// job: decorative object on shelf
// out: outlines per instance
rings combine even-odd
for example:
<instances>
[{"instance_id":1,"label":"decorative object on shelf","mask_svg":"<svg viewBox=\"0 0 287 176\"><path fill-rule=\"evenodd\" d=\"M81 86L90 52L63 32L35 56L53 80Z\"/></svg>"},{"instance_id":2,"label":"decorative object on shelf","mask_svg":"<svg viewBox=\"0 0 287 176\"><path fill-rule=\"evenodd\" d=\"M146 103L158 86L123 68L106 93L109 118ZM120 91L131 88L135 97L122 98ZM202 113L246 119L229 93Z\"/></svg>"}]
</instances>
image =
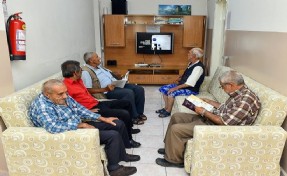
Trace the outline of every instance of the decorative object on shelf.
<instances>
[{"instance_id":1,"label":"decorative object on shelf","mask_svg":"<svg viewBox=\"0 0 287 176\"><path fill-rule=\"evenodd\" d=\"M159 5L158 12L159 15L191 15L191 5Z\"/></svg>"}]
</instances>

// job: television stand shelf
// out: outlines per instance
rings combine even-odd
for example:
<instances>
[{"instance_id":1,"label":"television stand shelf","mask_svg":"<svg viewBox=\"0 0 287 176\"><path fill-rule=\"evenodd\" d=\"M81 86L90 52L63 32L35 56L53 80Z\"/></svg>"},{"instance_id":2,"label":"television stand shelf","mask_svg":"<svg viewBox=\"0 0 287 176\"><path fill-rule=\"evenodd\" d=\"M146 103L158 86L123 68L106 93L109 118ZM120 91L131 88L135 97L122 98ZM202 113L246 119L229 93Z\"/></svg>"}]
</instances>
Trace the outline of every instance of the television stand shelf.
<instances>
[{"instance_id":1,"label":"television stand shelf","mask_svg":"<svg viewBox=\"0 0 287 176\"><path fill-rule=\"evenodd\" d=\"M143 84L160 85L173 83L178 77L178 76L182 75L182 74L185 69L184 67L160 66L162 67L144 67L124 66L118 66L114 67L108 67L110 70L119 72L123 74L127 71L129 71L129 83L139 84Z\"/></svg>"}]
</instances>

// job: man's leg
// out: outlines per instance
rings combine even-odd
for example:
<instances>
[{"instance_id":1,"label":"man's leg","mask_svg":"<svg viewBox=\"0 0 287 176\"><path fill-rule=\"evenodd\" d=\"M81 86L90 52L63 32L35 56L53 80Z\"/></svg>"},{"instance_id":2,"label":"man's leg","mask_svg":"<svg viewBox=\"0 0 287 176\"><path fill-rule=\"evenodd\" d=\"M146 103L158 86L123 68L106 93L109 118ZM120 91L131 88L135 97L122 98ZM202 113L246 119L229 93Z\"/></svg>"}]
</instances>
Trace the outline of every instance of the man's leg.
<instances>
[{"instance_id":1,"label":"man's leg","mask_svg":"<svg viewBox=\"0 0 287 176\"><path fill-rule=\"evenodd\" d=\"M121 140L123 141L124 145L126 148L130 148L131 147L129 138L128 137L127 130L124 123L122 122L124 121L119 120L115 120L116 126L110 125L112 124L107 124L102 122L88 121L87 123L93 126L94 126L100 130L113 130L118 132L121 136Z\"/></svg>"},{"instance_id":2,"label":"man's leg","mask_svg":"<svg viewBox=\"0 0 287 176\"><path fill-rule=\"evenodd\" d=\"M100 144L105 144L105 150L107 155L108 163L108 170L111 171L115 170L119 168L119 164L117 164L121 161L125 161L126 159L126 154L124 145L120 135L117 131L111 130L100 130L99 132L100 140Z\"/></svg>"},{"instance_id":3,"label":"man's leg","mask_svg":"<svg viewBox=\"0 0 287 176\"><path fill-rule=\"evenodd\" d=\"M168 161L172 163L183 163L184 161L184 154L186 142L193 137L193 129L195 125L207 125L200 120L202 119L197 119L191 123L183 124L185 123L180 124L176 124L172 126L170 132L171 130L170 136L166 136L165 150L165 154L164 158Z\"/></svg>"},{"instance_id":4,"label":"man's leg","mask_svg":"<svg viewBox=\"0 0 287 176\"><path fill-rule=\"evenodd\" d=\"M140 115L144 113L145 99L145 91L143 87L137 85L131 84L126 84L124 88L132 90L134 94L135 99L135 103L137 111L138 114Z\"/></svg>"},{"instance_id":5,"label":"man's leg","mask_svg":"<svg viewBox=\"0 0 287 176\"><path fill-rule=\"evenodd\" d=\"M188 113L176 112L178 113L175 113L171 116L167 129L164 140L165 143L166 139L166 136L170 136L171 125L172 127L174 124L185 123L190 123L194 121L194 120L198 118L197 115Z\"/></svg>"},{"instance_id":6,"label":"man's leg","mask_svg":"<svg viewBox=\"0 0 287 176\"><path fill-rule=\"evenodd\" d=\"M166 111L170 113L172 109L174 102L175 98L173 97L168 96L167 99Z\"/></svg>"},{"instance_id":7,"label":"man's leg","mask_svg":"<svg viewBox=\"0 0 287 176\"><path fill-rule=\"evenodd\" d=\"M135 97L133 91L128 89L122 88L115 88L114 90L107 93L106 95L108 99L113 99L124 100L128 100L130 102L132 110L131 113L131 117L134 118L136 118L140 115L137 112L137 110L135 102Z\"/></svg>"},{"instance_id":8,"label":"man's leg","mask_svg":"<svg viewBox=\"0 0 287 176\"><path fill-rule=\"evenodd\" d=\"M126 100L114 100L112 101L104 101L99 103L97 107L100 109L98 113L105 117L116 117L123 121L124 122L128 132L128 133L131 138L131 131L133 124L132 125L131 112L131 104Z\"/></svg>"}]
</instances>

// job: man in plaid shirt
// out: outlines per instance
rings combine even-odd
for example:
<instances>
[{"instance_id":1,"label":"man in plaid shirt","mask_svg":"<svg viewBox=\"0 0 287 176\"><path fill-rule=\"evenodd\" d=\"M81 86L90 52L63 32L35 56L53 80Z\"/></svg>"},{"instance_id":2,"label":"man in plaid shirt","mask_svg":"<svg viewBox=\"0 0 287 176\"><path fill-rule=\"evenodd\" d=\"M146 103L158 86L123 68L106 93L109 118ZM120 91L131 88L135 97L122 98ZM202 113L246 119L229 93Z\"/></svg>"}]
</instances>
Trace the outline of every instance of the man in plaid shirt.
<instances>
[{"instance_id":1,"label":"man in plaid shirt","mask_svg":"<svg viewBox=\"0 0 287 176\"><path fill-rule=\"evenodd\" d=\"M201 107L195 107L195 112L199 114L199 115L184 113L176 113L171 117L164 141L165 143L165 148L158 149L158 153L164 154L164 158L157 158L155 162L159 165L167 167L183 167L183 160L184 162L183 154L185 149L185 145L188 140L193 137L193 129L195 125L252 125L256 119L260 109L261 105L259 99L245 84L243 77L235 71L228 71L219 76L220 87L229 95L229 99L225 103L221 104L215 101L207 99L202 99L206 102L214 106L215 108L211 113L205 109Z\"/></svg>"},{"instance_id":2,"label":"man in plaid shirt","mask_svg":"<svg viewBox=\"0 0 287 176\"><path fill-rule=\"evenodd\" d=\"M71 130L76 130L80 128L95 128L99 129L100 143L105 144L105 148L108 160L108 168L111 176L116 175L131 175L137 172L136 167L122 166L118 164L121 161L131 162L140 160L140 156L136 155L127 154L125 150L125 146L122 139L123 137L127 137L127 131L124 123L116 118L114 117L105 118L87 109L78 103L67 94L67 89L63 82L55 79L51 79L44 83L43 86L42 92L32 103L29 109L29 115L33 123L37 127L42 127L51 133L59 133ZM87 120L86 122L82 122L82 120ZM98 122L94 121L98 119Z\"/></svg>"}]
</instances>

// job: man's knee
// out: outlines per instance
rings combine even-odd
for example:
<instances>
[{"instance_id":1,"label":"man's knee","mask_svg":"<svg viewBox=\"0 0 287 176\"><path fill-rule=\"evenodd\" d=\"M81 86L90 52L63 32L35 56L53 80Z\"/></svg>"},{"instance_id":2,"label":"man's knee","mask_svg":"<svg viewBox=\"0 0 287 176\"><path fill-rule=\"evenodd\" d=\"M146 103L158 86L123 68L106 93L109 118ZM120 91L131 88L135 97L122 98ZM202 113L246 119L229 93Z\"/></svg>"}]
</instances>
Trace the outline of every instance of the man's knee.
<instances>
[{"instance_id":1,"label":"man's knee","mask_svg":"<svg viewBox=\"0 0 287 176\"><path fill-rule=\"evenodd\" d=\"M141 86L136 85L136 93L143 95L144 95L145 92L143 87Z\"/></svg>"},{"instance_id":2,"label":"man's knee","mask_svg":"<svg viewBox=\"0 0 287 176\"><path fill-rule=\"evenodd\" d=\"M114 128L119 130L126 127L125 126L125 125L123 121L121 120L116 120L113 122L117 124L116 125Z\"/></svg>"},{"instance_id":3,"label":"man's knee","mask_svg":"<svg viewBox=\"0 0 287 176\"><path fill-rule=\"evenodd\" d=\"M173 126L172 124L170 131L171 129L171 132L176 134L177 133L180 131L180 126L178 124L174 124Z\"/></svg>"},{"instance_id":4,"label":"man's knee","mask_svg":"<svg viewBox=\"0 0 287 176\"><path fill-rule=\"evenodd\" d=\"M175 122L176 122L178 117L180 116L180 112L175 112L177 113L174 113L171 117L170 121Z\"/></svg>"}]
</instances>

